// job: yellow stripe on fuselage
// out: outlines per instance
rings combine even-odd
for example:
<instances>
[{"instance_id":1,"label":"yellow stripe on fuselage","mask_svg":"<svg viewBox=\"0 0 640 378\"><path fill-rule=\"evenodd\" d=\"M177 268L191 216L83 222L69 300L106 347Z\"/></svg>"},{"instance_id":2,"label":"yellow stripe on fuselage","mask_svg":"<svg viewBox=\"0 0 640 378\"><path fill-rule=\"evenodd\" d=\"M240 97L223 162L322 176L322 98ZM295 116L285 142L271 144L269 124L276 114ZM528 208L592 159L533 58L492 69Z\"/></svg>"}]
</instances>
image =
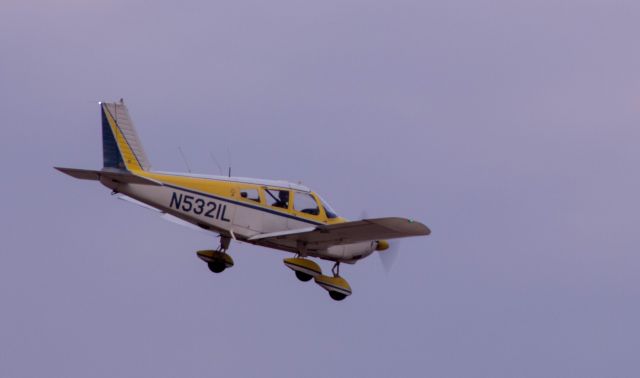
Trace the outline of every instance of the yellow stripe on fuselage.
<instances>
[{"instance_id":1,"label":"yellow stripe on fuselage","mask_svg":"<svg viewBox=\"0 0 640 378\"><path fill-rule=\"evenodd\" d=\"M103 110L109 123L110 127L118 145L119 150L121 154L123 160L127 169L131 171L142 171L142 168L139 163L135 155L131 149L126 139L122 133L116 122L110 113L106 105L103 104Z\"/></svg>"},{"instance_id":2,"label":"yellow stripe on fuselage","mask_svg":"<svg viewBox=\"0 0 640 378\"><path fill-rule=\"evenodd\" d=\"M289 209L281 209L266 204L263 197L260 202L240 197L240 191L246 189L254 189L260 191L263 186L255 184L195 177L157 173L145 171L138 171L134 174L144 177L166 184L206 194L212 195L235 202L244 203L250 206L258 207L263 209L301 218L316 222L331 224L344 222L347 220L341 217L330 219L327 218L323 210L317 216ZM283 191L291 189L282 187Z\"/></svg>"}]
</instances>

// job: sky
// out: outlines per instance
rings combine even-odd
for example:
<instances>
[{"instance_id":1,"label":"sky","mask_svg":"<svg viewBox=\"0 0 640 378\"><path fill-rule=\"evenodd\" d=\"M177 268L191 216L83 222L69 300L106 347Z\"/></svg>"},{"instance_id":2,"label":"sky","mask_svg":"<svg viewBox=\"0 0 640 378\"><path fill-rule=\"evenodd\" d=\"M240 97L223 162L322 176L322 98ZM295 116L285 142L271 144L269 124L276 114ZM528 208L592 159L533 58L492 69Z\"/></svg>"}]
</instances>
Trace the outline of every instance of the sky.
<instances>
[{"instance_id":1,"label":"sky","mask_svg":"<svg viewBox=\"0 0 640 378\"><path fill-rule=\"evenodd\" d=\"M639 202L640 78L640 2L603 0L506 1L494 0L414 1L156 1L4 0L0 6L0 168L2 172L0 228L0 377L202 377L206 376L323 377L637 377L640 373L640 307ZM230 249L236 266L220 275L211 274L194 251L216 247L217 237L168 223L152 213L110 196L108 190L94 182L76 181L51 167L101 168L99 101L113 101L124 97L154 169L184 172L180 147L195 172L216 174L219 170L210 155L239 176L299 181L320 192L343 217L403 216L420 220L432 229L432 236L401 240L393 269L387 273L376 255L340 270L354 291L344 302L333 302L317 284L299 282L281 262L288 254L236 242Z\"/></svg>"}]
</instances>

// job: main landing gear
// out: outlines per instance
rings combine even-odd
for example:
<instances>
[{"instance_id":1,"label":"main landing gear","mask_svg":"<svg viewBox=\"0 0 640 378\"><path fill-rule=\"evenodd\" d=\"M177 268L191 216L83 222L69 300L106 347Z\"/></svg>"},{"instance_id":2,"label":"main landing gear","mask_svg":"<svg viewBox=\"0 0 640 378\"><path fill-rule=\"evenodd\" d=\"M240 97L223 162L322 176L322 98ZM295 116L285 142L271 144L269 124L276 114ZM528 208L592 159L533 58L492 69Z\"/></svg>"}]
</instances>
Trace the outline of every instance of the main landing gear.
<instances>
[{"instance_id":1,"label":"main landing gear","mask_svg":"<svg viewBox=\"0 0 640 378\"><path fill-rule=\"evenodd\" d=\"M337 301L343 300L348 296L352 294L352 290L348 282L339 275L340 262L335 262L332 268L332 272L333 276L326 276L322 274L321 268L316 262L298 255L297 257L284 259L284 264L295 272L296 277L303 282L307 282L314 278L315 283L326 290L331 298ZM215 273L220 273L234 265L233 259L227 253L230 243L230 237L226 236L220 236L220 246L215 250L203 250L197 251L197 256L202 260L206 262L210 270Z\"/></svg>"},{"instance_id":2,"label":"main landing gear","mask_svg":"<svg viewBox=\"0 0 640 378\"><path fill-rule=\"evenodd\" d=\"M340 263L336 262L332 269L333 277L323 275L320 266L313 261L305 258L297 257L284 259L284 264L295 272L297 278L301 281L305 282L314 278L316 284L327 290L331 298L337 301L340 301L344 299L352 293L351 287L346 280L339 275L339 269Z\"/></svg>"},{"instance_id":3,"label":"main landing gear","mask_svg":"<svg viewBox=\"0 0 640 378\"><path fill-rule=\"evenodd\" d=\"M313 278L322 274L321 268L318 264L311 260L303 258L298 257L294 258L290 258L284 259L284 264L288 267L294 271L296 276L300 281L305 282L309 281Z\"/></svg>"},{"instance_id":4,"label":"main landing gear","mask_svg":"<svg viewBox=\"0 0 640 378\"><path fill-rule=\"evenodd\" d=\"M210 271L216 273L220 273L234 265L233 259L226 252L228 249L230 242L230 238L226 236L220 236L220 247L216 250L203 250L197 251L197 256L202 260L206 262Z\"/></svg>"}]
</instances>

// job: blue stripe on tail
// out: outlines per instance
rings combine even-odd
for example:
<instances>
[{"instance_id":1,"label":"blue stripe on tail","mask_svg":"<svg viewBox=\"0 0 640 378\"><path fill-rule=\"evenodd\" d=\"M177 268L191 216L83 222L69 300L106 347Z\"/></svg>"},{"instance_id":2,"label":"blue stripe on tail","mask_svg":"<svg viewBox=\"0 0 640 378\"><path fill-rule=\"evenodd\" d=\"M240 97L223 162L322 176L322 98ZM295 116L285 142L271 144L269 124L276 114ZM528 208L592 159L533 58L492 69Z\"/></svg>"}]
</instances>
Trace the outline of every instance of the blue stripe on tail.
<instances>
[{"instance_id":1,"label":"blue stripe on tail","mask_svg":"<svg viewBox=\"0 0 640 378\"><path fill-rule=\"evenodd\" d=\"M104 109L101 104L102 131L103 153L103 166L111 168L126 169L125 165L119 150L114 136L106 116Z\"/></svg>"}]
</instances>

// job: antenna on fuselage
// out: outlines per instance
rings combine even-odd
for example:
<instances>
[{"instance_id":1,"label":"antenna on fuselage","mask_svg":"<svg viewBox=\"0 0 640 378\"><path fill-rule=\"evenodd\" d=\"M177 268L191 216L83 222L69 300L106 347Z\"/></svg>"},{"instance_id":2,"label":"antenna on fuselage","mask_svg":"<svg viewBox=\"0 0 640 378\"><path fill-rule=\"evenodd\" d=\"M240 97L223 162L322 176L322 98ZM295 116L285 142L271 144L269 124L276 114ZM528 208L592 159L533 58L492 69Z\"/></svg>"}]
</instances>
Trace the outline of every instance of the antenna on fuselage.
<instances>
[{"instance_id":1,"label":"antenna on fuselage","mask_svg":"<svg viewBox=\"0 0 640 378\"><path fill-rule=\"evenodd\" d=\"M188 162L187 159L182 150L181 147L178 147L178 149L183 160L189 173L191 173L191 170Z\"/></svg>"},{"instance_id":2,"label":"antenna on fuselage","mask_svg":"<svg viewBox=\"0 0 640 378\"><path fill-rule=\"evenodd\" d=\"M229 147L227 145L227 149L228 165L228 177L231 177L231 165L232 167L231 160L231 156Z\"/></svg>"},{"instance_id":3,"label":"antenna on fuselage","mask_svg":"<svg viewBox=\"0 0 640 378\"><path fill-rule=\"evenodd\" d=\"M215 163L219 170L219 172L221 176L223 175L223 171L222 167L217 160L211 151L210 150L209 155L210 157L214 163Z\"/></svg>"}]
</instances>

